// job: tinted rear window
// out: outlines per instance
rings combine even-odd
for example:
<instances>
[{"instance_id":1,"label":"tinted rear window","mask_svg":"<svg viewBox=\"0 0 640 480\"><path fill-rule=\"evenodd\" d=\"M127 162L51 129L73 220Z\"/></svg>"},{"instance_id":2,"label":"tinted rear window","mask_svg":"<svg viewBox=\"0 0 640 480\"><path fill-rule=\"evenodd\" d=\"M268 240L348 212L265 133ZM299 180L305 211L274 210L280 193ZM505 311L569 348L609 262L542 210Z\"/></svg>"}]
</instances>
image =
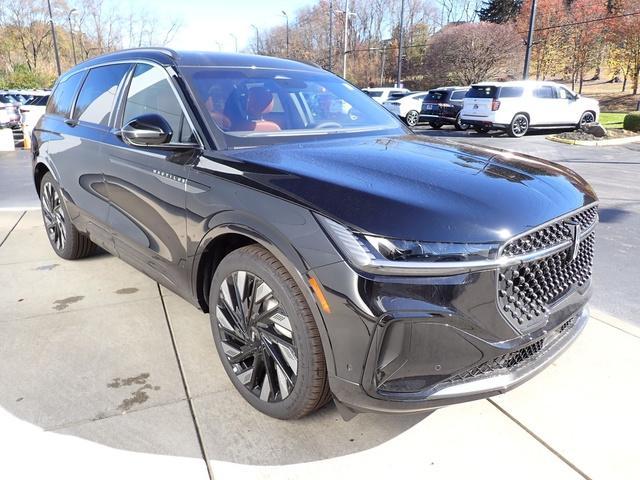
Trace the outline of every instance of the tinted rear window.
<instances>
[{"instance_id":1,"label":"tinted rear window","mask_svg":"<svg viewBox=\"0 0 640 480\"><path fill-rule=\"evenodd\" d=\"M382 96L382 92L380 91L364 91L368 96L373 97L378 97Z\"/></svg>"},{"instance_id":2,"label":"tinted rear window","mask_svg":"<svg viewBox=\"0 0 640 480\"><path fill-rule=\"evenodd\" d=\"M500 91L500 98L509 98L518 97L522 96L524 91L523 87L502 87Z\"/></svg>"},{"instance_id":3,"label":"tinted rear window","mask_svg":"<svg viewBox=\"0 0 640 480\"><path fill-rule=\"evenodd\" d=\"M52 95L47 107L47 113L55 115L60 115L64 117L68 117L70 113L74 98L84 74L79 72L66 78L62 81L58 83Z\"/></svg>"},{"instance_id":4,"label":"tinted rear window","mask_svg":"<svg viewBox=\"0 0 640 480\"><path fill-rule=\"evenodd\" d=\"M464 98L466 94L466 91L462 90L458 91L454 91L451 96L451 99L454 100L459 100Z\"/></svg>"},{"instance_id":5,"label":"tinted rear window","mask_svg":"<svg viewBox=\"0 0 640 480\"><path fill-rule=\"evenodd\" d=\"M445 91L439 91L435 90L437 91L430 91L426 98L426 101L443 101L447 100L449 92Z\"/></svg>"},{"instance_id":6,"label":"tinted rear window","mask_svg":"<svg viewBox=\"0 0 640 480\"><path fill-rule=\"evenodd\" d=\"M497 91L497 87L493 86L472 86L466 94L466 98L495 98Z\"/></svg>"},{"instance_id":7,"label":"tinted rear window","mask_svg":"<svg viewBox=\"0 0 640 480\"><path fill-rule=\"evenodd\" d=\"M129 68L129 64L116 64L107 66L94 68L89 72L79 94L74 113L74 118L78 120L103 125L107 125L114 101L117 88Z\"/></svg>"},{"instance_id":8,"label":"tinted rear window","mask_svg":"<svg viewBox=\"0 0 640 480\"><path fill-rule=\"evenodd\" d=\"M391 93L388 98L390 99L388 100L396 100L404 97L408 95L407 93Z\"/></svg>"}]
</instances>

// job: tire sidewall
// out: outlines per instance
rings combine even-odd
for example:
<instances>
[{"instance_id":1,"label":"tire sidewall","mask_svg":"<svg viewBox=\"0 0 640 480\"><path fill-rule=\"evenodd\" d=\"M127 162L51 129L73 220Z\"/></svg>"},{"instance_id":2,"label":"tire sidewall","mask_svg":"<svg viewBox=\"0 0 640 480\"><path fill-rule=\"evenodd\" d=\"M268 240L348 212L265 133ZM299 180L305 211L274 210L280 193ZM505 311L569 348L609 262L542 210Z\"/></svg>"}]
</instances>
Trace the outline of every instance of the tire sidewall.
<instances>
[{"instance_id":1,"label":"tire sidewall","mask_svg":"<svg viewBox=\"0 0 640 480\"><path fill-rule=\"evenodd\" d=\"M508 130L509 135L513 137L518 138L523 137L528 132L529 128L529 120L525 114L519 113L514 116ZM514 132L514 128L516 120L520 118L524 118L526 122L526 128L524 132L520 133L518 133Z\"/></svg>"},{"instance_id":2,"label":"tire sidewall","mask_svg":"<svg viewBox=\"0 0 640 480\"><path fill-rule=\"evenodd\" d=\"M581 128L584 124L589 123L595 122L595 118L596 118L594 113L590 111L585 111L581 116L578 124L578 128ZM586 115L590 115L592 118L593 119L592 122L585 122L584 119Z\"/></svg>"},{"instance_id":3,"label":"tire sidewall","mask_svg":"<svg viewBox=\"0 0 640 480\"><path fill-rule=\"evenodd\" d=\"M65 220L64 221L66 232L66 238L64 248L60 250L57 247L52 241L46 229L46 225L42 205L40 205L41 213L46 234L50 244L58 256L62 258L69 259L73 258L74 244L73 246L75 228L71 222L69 213L67 208L60 188L58 183L50 172L47 172L43 177L40 184L40 199L41 203L45 184L50 183L55 189L57 194L60 199L61 207L63 211Z\"/></svg>"},{"instance_id":4,"label":"tire sidewall","mask_svg":"<svg viewBox=\"0 0 640 480\"><path fill-rule=\"evenodd\" d=\"M297 417L306 404L305 397L309 394L313 374L312 355L312 347L307 334L307 327L298 312L297 304L291 292L282 283L283 279L266 264L257 261L255 257L242 249L231 253L221 261L212 279L209 297L211 328L217 351L224 368L235 388L253 407L262 412L273 417L285 419ZM246 271L255 275L265 282L272 290L278 301L283 307L292 325L294 345L297 347L298 367L296 382L293 389L285 399L274 403L270 403L262 401L245 387L236 376L221 346L221 337L215 311L222 282L232 273L241 270Z\"/></svg>"},{"instance_id":5,"label":"tire sidewall","mask_svg":"<svg viewBox=\"0 0 640 480\"><path fill-rule=\"evenodd\" d=\"M407 125L411 127L415 127L418 124L419 120L419 116L418 112L414 110L410 110L406 115L405 117L405 121ZM415 115L415 121L411 121L410 118L413 118Z\"/></svg>"},{"instance_id":6,"label":"tire sidewall","mask_svg":"<svg viewBox=\"0 0 640 480\"><path fill-rule=\"evenodd\" d=\"M460 131L464 131L468 130L470 126L461 122L461 118L459 114L456 118L454 125L455 129Z\"/></svg>"}]
</instances>

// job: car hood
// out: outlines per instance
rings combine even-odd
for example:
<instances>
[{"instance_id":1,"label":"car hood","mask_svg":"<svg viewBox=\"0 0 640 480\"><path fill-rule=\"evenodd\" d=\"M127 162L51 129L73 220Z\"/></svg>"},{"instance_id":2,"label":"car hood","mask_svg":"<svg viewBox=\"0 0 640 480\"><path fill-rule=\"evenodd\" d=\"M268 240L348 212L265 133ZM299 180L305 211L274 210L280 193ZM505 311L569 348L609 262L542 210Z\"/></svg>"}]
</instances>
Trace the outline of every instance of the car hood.
<instances>
[{"instance_id":1,"label":"car hood","mask_svg":"<svg viewBox=\"0 0 640 480\"><path fill-rule=\"evenodd\" d=\"M400 239L451 242L480 242L501 241L596 200L596 195L589 185L574 172L562 166L535 158L412 135L384 137L363 137L269 146L225 152L225 158L216 158L240 174L241 180L249 185L289 199L362 232Z\"/></svg>"}]
</instances>

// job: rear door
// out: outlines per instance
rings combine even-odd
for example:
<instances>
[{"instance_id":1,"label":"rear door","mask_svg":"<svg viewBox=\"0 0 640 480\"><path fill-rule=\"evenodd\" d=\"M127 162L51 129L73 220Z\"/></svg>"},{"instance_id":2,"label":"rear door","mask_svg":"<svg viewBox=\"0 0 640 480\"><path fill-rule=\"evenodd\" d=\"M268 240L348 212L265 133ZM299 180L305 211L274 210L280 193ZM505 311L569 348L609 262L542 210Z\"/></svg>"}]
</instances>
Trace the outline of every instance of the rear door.
<instances>
[{"instance_id":1,"label":"rear door","mask_svg":"<svg viewBox=\"0 0 640 480\"><path fill-rule=\"evenodd\" d=\"M464 104L463 117L472 119L476 118L480 119L488 117L492 114L493 110L492 111L493 100L497 98L499 88L497 86L475 85L470 88L465 97Z\"/></svg>"},{"instance_id":2,"label":"rear door","mask_svg":"<svg viewBox=\"0 0 640 480\"><path fill-rule=\"evenodd\" d=\"M582 112L578 110L578 106L574 94L564 87L559 86L555 87L559 110L558 113L558 117L562 119L562 123L568 125L574 125L579 122Z\"/></svg>"},{"instance_id":3,"label":"rear door","mask_svg":"<svg viewBox=\"0 0 640 480\"><path fill-rule=\"evenodd\" d=\"M200 150L196 148L184 148L184 144L197 142L197 138L178 91L163 67L144 63L135 65L128 87L124 89L115 124L106 141L107 157L105 169L105 180L110 202L109 223L113 231L117 251L122 258L161 283L175 290L190 293L191 284L187 283L185 266L186 254L186 224L185 213L187 166L193 162ZM151 113L159 114L170 124L173 134L170 144L159 147L140 147L125 143L118 133L121 127L138 116Z\"/></svg>"},{"instance_id":4,"label":"rear door","mask_svg":"<svg viewBox=\"0 0 640 480\"><path fill-rule=\"evenodd\" d=\"M560 105L561 101L556 96L556 88L550 85L537 85L532 89L533 101L531 104L530 119L530 125L535 126L556 125L565 123L561 113L563 109Z\"/></svg>"}]
</instances>

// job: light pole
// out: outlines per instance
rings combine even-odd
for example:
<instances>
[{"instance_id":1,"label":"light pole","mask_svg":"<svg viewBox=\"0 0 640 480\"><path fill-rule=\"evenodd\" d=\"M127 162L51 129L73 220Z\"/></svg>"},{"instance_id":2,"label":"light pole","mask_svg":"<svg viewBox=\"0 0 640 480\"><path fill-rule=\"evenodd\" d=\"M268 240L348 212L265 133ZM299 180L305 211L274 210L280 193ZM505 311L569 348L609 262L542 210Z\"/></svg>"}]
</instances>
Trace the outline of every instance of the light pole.
<instances>
[{"instance_id":1,"label":"light pole","mask_svg":"<svg viewBox=\"0 0 640 480\"><path fill-rule=\"evenodd\" d=\"M405 1L403 0L401 2L401 9L399 27L400 27L399 32L399 40L397 72L396 87L399 88L401 87L402 63L403 39L403 31L404 9Z\"/></svg>"},{"instance_id":2,"label":"light pole","mask_svg":"<svg viewBox=\"0 0 640 480\"><path fill-rule=\"evenodd\" d=\"M286 20L286 56L288 59L289 55L289 21L287 13L283 10L282 9L282 14L283 14Z\"/></svg>"},{"instance_id":3,"label":"light pole","mask_svg":"<svg viewBox=\"0 0 640 480\"><path fill-rule=\"evenodd\" d=\"M532 0L531 11L530 15L528 36L526 46L526 51L523 72L523 80L527 80L529 76L529 68L531 53L533 42L534 28L535 24L536 6L537 0Z\"/></svg>"},{"instance_id":4,"label":"light pole","mask_svg":"<svg viewBox=\"0 0 640 480\"><path fill-rule=\"evenodd\" d=\"M332 53L333 31L333 0L329 0L329 48L328 63L329 71L332 71Z\"/></svg>"},{"instance_id":5,"label":"light pole","mask_svg":"<svg viewBox=\"0 0 640 480\"><path fill-rule=\"evenodd\" d=\"M71 15L78 11L74 8L68 12L69 29L72 48L74 65L78 64L77 63L76 52L75 48L73 32L73 28L71 19Z\"/></svg>"},{"instance_id":6,"label":"light pole","mask_svg":"<svg viewBox=\"0 0 640 480\"><path fill-rule=\"evenodd\" d=\"M52 16L52 12L50 0L47 0L50 24L55 55L56 64L58 76L62 75L61 74L61 70L60 61L55 30Z\"/></svg>"},{"instance_id":7,"label":"light pole","mask_svg":"<svg viewBox=\"0 0 640 480\"><path fill-rule=\"evenodd\" d=\"M228 34L234 39L235 49L236 54L238 51L238 45L237 36L232 33Z\"/></svg>"},{"instance_id":8,"label":"light pole","mask_svg":"<svg viewBox=\"0 0 640 480\"><path fill-rule=\"evenodd\" d=\"M355 16L355 12L349 12L349 0L346 0L346 6L345 11L337 10L338 13L344 13L344 29L343 52L343 73L342 77L346 79L347 67L347 56L348 30L349 16Z\"/></svg>"},{"instance_id":9,"label":"light pole","mask_svg":"<svg viewBox=\"0 0 640 480\"><path fill-rule=\"evenodd\" d=\"M387 39L382 41L382 59L381 63L380 82L380 87L384 87L384 72L385 64L386 52L386 48L391 39Z\"/></svg>"},{"instance_id":10,"label":"light pole","mask_svg":"<svg viewBox=\"0 0 640 480\"><path fill-rule=\"evenodd\" d=\"M256 54L260 54L259 45L259 31L257 27L253 24L250 26L255 29L256 35Z\"/></svg>"}]
</instances>

